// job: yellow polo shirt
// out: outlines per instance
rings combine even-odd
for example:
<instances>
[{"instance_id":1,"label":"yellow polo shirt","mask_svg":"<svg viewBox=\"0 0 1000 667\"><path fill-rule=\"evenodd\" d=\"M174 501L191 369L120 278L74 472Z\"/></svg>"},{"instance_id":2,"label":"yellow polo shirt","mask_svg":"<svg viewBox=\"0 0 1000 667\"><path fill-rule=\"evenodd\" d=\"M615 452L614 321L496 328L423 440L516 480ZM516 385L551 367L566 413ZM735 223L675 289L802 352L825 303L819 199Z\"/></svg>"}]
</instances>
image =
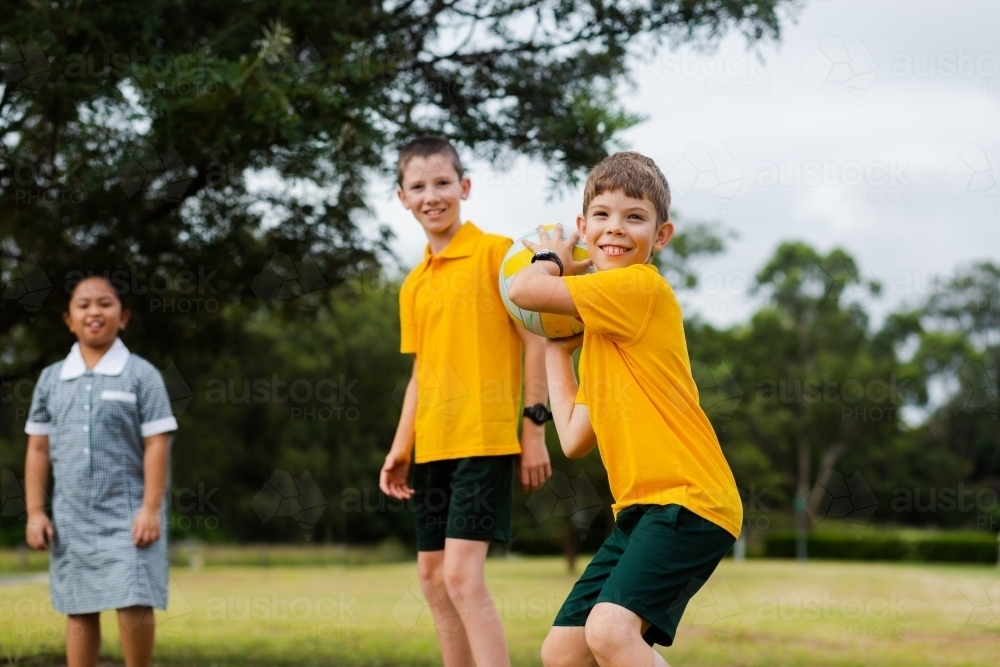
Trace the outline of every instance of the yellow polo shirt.
<instances>
[{"instance_id":1,"label":"yellow polo shirt","mask_svg":"<svg viewBox=\"0 0 1000 667\"><path fill-rule=\"evenodd\" d=\"M448 459L521 453L518 435L521 397L521 340L502 302L499 289L500 265L513 240L497 235L484 233L470 222L465 222L443 251L434 256L426 247L423 261L411 271L401 286L400 296L401 352L416 354L417 399L415 461L419 463Z\"/></svg>"},{"instance_id":2,"label":"yellow polo shirt","mask_svg":"<svg viewBox=\"0 0 1000 667\"><path fill-rule=\"evenodd\" d=\"M681 310L672 289L653 265L643 264L564 278L585 327L579 367L580 387L576 403L586 403L615 500L614 513L636 504L679 504L739 537L742 521L742 506L734 478L714 431L700 404L687 350Z\"/></svg>"}]
</instances>

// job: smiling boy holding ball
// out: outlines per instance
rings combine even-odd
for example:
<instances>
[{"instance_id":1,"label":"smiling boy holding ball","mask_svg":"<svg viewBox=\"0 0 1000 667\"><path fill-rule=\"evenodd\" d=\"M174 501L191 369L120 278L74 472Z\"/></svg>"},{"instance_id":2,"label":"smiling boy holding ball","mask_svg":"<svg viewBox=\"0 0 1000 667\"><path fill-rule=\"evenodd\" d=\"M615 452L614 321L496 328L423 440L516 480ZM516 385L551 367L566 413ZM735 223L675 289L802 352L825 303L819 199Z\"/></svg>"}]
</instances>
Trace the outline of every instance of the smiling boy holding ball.
<instances>
[{"instance_id":1,"label":"smiling boy holding ball","mask_svg":"<svg viewBox=\"0 0 1000 667\"><path fill-rule=\"evenodd\" d=\"M739 536L743 512L736 484L711 425L700 406L686 345L681 310L671 288L650 262L653 254L665 248L675 230L669 219L670 192L665 177L652 160L634 152L619 152L605 159L590 172L585 189L583 212L575 222L597 272L584 273L591 263L574 261L572 251L577 233L564 240L558 227L553 237L540 227L541 244L524 243L535 252L532 264L517 275L508 288L509 299L522 309L581 317L585 333L571 338L548 341L546 355L550 402L562 448L569 458L579 458L598 445L615 500L616 528L592 560L560 610L541 651L545 666L658 667L667 664L651 645L671 645L687 601L698 591ZM582 344L579 387L574 374L571 352Z\"/></svg>"}]
</instances>

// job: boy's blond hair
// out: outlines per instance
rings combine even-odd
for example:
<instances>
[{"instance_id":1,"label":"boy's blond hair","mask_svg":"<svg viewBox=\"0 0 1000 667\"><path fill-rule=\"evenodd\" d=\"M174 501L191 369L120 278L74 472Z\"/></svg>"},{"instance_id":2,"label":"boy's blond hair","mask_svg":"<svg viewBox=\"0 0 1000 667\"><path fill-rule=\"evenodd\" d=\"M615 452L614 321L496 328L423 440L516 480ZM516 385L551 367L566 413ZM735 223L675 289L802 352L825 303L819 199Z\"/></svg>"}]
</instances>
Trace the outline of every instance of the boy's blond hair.
<instances>
[{"instance_id":1,"label":"boy's blond hair","mask_svg":"<svg viewBox=\"0 0 1000 667\"><path fill-rule=\"evenodd\" d=\"M398 187L402 187L403 174L410 161L417 157L427 158L436 155L442 156L450 160L460 180L464 177L464 169L457 151L451 142L441 137L426 135L417 138L409 142L401 148L397 162L396 175Z\"/></svg>"},{"instance_id":2,"label":"boy's blond hair","mask_svg":"<svg viewBox=\"0 0 1000 667\"><path fill-rule=\"evenodd\" d=\"M583 212L585 217L592 199L606 192L623 191L626 196L637 199L646 199L655 206L658 224L669 221L669 208L671 199L669 186L665 176L652 159L631 150L612 154L596 165L589 174L584 191Z\"/></svg>"}]
</instances>

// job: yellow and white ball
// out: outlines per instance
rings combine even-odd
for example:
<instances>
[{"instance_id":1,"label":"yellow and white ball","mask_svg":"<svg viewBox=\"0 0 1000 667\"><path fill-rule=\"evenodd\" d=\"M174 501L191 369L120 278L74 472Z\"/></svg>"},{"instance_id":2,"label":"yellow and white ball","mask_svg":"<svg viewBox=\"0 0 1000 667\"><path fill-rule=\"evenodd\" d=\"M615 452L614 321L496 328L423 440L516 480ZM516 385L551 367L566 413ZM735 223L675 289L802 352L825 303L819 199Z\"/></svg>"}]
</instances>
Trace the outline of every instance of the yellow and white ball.
<instances>
[{"instance_id":1,"label":"yellow and white ball","mask_svg":"<svg viewBox=\"0 0 1000 667\"><path fill-rule=\"evenodd\" d=\"M522 309L509 300L508 289L510 283L518 272L530 265L534 252L523 245L522 240L526 239L536 244L541 242L538 232L534 230L517 239L505 255L500 269L499 285L503 302L511 317L519 324L532 333L552 339L572 336L583 332L583 323L577 317L548 313L539 313ZM584 242L579 240L573 250L573 259L579 261L590 258ZM545 225L545 229L551 233L556 225ZM568 238L568 230L564 225L562 238Z\"/></svg>"}]
</instances>

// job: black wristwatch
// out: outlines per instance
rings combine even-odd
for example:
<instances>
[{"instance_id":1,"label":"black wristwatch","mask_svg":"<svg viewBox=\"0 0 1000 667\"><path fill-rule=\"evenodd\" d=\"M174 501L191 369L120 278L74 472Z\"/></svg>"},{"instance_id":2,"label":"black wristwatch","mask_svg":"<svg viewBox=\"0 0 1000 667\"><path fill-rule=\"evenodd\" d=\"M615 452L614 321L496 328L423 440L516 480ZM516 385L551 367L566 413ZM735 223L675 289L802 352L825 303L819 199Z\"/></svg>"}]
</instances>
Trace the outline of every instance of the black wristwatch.
<instances>
[{"instance_id":1,"label":"black wristwatch","mask_svg":"<svg viewBox=\"0 0 1000 667\"><path fill-rule=\"evenodd\" d=\"M541 249L534 254L531 260L531 264L537 261L552 261L558 266L559 272L559 276L564 276L564 266L562 261L557 253L550 249Z\"/></svg>"},{"instance_id":2,"label":"black wristwatch","mask_svg":"<svg viewBox=\"0 0 1000 667\"><path fill-rule=\"evenodd\" d=\"M537 425L543 425L544 423L553 419L551 411L542 403L538 403L529 407L525 407L523 411L523 416L529 419Z\"/></svg>"}]
</instances>

